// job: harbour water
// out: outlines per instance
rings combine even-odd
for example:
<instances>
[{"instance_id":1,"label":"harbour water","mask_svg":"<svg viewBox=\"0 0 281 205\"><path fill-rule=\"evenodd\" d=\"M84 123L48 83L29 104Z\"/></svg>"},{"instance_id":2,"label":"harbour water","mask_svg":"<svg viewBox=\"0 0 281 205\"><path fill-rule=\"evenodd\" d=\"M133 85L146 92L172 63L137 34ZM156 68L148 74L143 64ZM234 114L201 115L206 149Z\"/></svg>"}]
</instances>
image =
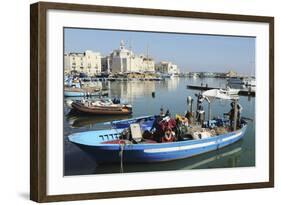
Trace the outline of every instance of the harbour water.
<instances>
[{"instance_id":1,"label":"harbour water","mask_svg":"<svg viewBox=\"0 0 281 205\"><path fill-rule=\"evenodd\" d=\"M99 165L76 146L67 141L67 136L72 133L108 128L103 122L120 119L130 118L139 116L159 114L160 108L163 107L165 111L168 109L172 115L179 114L183 115L187 108L186 102L187 96L192 96L196 103L195 94L200 91L187 89L186 84L196 85L207 84L211 87L226 87L226 79L210 78L180 78L176 77L162 81L131 81L95 82L102 86L109 88L109 98L119 97L121 100L133 105L133 114L130 116L92 116L86 115L68 114L68 108L64 104L64 175L78 175L95 174L116 173L120 172L120 164L103 165ZM246 167L255 166L255 120L249 122L249 126L243 139L223 149L203 154L192 158L152 164L125 164L123 169L125 173L134 172L159 171L197 169L216 168ZM239 103L243 106L242 116L249 118L255 119L255 97L240 96ZM212 105L212 117L220 116L230 110L230 101L215 101ZM206 112L208 107L205 101L204 106ZM193 108L195 108L195 102Z\"/></svg>"}]
</instances>

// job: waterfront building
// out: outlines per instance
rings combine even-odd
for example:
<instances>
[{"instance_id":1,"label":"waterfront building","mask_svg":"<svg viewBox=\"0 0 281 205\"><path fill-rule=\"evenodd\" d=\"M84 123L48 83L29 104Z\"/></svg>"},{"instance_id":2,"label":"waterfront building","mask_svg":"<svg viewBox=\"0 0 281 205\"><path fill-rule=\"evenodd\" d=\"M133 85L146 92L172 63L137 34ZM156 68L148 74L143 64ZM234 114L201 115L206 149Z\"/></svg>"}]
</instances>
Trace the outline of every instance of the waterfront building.
<instances>
[{"instance_id":1,"label":"waterfront building","mask_svg":"<svg viewBox=\"0 0 281 205\"><path fill-rule=\"evenodd\" d=\"M71 71L75 71L83 73L85 73L88 75L93 75L97 74L101 72L101 57L100 53L91 51L89 50L87 50L83 53L74 53L64 54L64 69L65 73L70 73Z\"/></svg>"},{"instance_id":2,"label":"waterfront building","mask_svg":"<svg viewBox=\"0 0 281 205\"><path fill-rule=\"evenodd\" d=\"M173 62L164 61L159 62L158 65L157 63L155 67L156 71L164 74L178 74L179 72L179 70L177 66L177 65L171 63Z\"/></svg>"},{"instance_id":3,"label":"waterfront building","mask_svg":"<svg viewBox=\"0 0 281 205\"><path fill-rule=\"evenodd\" d=\"M229 71L226 73L225 72L225 77L237 77L237 75L238 77L237 72L231 70Z\"/></svg>"},{"instance_id":4,"label":"waterfront building","mask_svg":"<svg viewBox=\"0 0 281 205\"><path fill-rule=\"evenodd\" d=\"M215 77L215 74L212 72L199 72L199 76L202 78L206 78L204 77L209 78Z\"/></svg>"},{"instance_id":5,"label":"waterfront building","mask_svg":"<svg viewBox=\"0 0 281 205\"><path fill-rule=\"evenodd\" d=\"M110 66L112 65L112 61L110 57L111 56L104 56L102 57L101 58L101 72L103 73L107 73L107 74L111 73L111 68Z\"/></svg>"},{"instance_id":6,"label":"waterfront building","mask_svg":"<svg viewBox=\"0 0 281 205\"><path fill-rule=\"evenodd\" d=\"M141 72L139 73L148 72L155 72L155 64L153 59L147 56L141 55L136 55L130 50L125 48L125 45L123 41L121 41L120 46L120 47L112 52L109 56L109 60L105 61L107 62L107 70L111 72L112 73L124 73Z\"/></svg>"}]
</instances>

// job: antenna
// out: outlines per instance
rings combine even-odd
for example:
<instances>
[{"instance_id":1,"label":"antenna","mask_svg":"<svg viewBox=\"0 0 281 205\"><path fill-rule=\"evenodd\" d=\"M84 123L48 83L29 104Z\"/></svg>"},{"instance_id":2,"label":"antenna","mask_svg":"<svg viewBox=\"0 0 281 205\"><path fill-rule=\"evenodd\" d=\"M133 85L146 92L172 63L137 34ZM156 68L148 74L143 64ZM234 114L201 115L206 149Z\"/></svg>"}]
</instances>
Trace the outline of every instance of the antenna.
<instances>
[{"instance_id":1,"label":"antenna","mask_svg":"<svg viewBox=\"0 0 281 205\"><path fill-rule=\"evenodd\" d=\"M132 41L130 37L129 44L129 48L131 52L132 50Z\"/></svg>"}]
</instances>

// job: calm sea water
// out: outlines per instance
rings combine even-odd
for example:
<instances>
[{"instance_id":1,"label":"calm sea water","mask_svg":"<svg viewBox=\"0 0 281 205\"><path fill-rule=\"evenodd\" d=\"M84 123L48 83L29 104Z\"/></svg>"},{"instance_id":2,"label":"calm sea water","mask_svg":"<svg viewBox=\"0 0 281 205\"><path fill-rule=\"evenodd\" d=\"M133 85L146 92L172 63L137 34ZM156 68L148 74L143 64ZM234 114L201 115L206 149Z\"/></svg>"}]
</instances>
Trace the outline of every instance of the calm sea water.
<instances>
[{"instance_id":1,"label":"calm sea water","mask_svg":"<svg viewBox=\"0 0 281 205\"><path fill-rule=\"evenodd\" d=\"M130 118L145 115L150 115L158 114L161 108L168 109L172 115L179 114L183 114L187 108L186 102L187 96L191 96L196 101L195 94L200 91L187 89L186 84L200 85L202 83L206 83L210 86L219 87L225 87L226 82L224 79L206 78L202 79L182 78L175 78L162 81L148 81L108 82L96 82L104 87L108 87L110 91L110 98L119 97L124 101L133 105L133 114L129 116L118 117L76 115L72 114L68 114L68 108L64 106L64 175L71 175L99 174L110 173L120 173L120 167L118 164L108 165L97 165L95 161L73 144L66 140L69 134L84 131L109 128L101 123L113 120ZM246 167L255 166L255 121L249 123L246 133L243 139L223 149L207 153L187 159L177 160L170 162L164 162L152 164L124 164L124 172L135 172L158 171L196 169L217 168ZM240 96L239 103L243 106L242 115L253 119L255 118L255 97ZM212 116L222 116L222 114L230 110L230 102L226 101L215 101L212 105ZM205 109L207 112L207 104L205 104ZM155 96L151 95L155 91Z\"/></svg>"}]
</instances>

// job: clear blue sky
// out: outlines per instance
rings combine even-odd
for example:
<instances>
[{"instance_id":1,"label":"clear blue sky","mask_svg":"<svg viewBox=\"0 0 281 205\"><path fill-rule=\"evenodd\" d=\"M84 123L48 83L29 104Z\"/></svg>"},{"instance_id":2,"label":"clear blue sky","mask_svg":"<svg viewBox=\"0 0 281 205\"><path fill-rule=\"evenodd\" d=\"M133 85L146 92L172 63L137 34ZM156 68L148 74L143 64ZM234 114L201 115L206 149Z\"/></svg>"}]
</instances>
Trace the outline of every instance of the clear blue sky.
<instances>
[{"instance_id":1,"label":"clear blue sky","mask_svg":"<svg viewBox=\"0 0 281 205\"><path fill-rule=\"evenodd\" d=\"M178 65L181 71L202 71L225 72L231 69L241 74L254 75L255 73L255 37L249 37L218 36L206 35L182 34L161 33L143 32L121 31L87 29L65 28L64 33L64 39L65 53L74 52L83 52L86 50L92 50L96 52L100 52L103 55L107 55L113 50L119 47L121 39L123 40L129 49L130 43L134 54L146 54L148 49L149 56L153 57L156 62L163 60L170 61Z\"/></svg>"}]
</instances>

